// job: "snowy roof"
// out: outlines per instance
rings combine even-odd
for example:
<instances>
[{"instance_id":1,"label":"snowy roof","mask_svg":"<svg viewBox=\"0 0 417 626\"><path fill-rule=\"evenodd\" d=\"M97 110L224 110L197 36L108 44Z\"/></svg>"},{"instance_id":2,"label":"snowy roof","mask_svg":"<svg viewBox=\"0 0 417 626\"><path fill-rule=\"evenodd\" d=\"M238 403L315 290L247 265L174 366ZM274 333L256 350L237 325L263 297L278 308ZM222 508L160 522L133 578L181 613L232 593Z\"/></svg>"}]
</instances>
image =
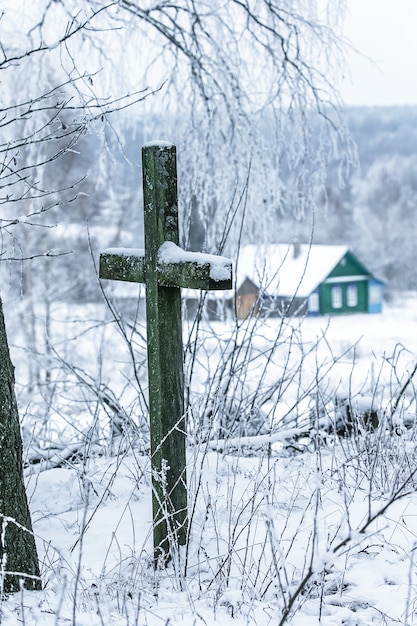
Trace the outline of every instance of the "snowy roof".
<instances>
[{"instance_id":1,"label":"snowy roof","mask_svg":"<svg viewBox=\"0 0 417 626\"><path fill-rule=\"evenodd\" d=\"M265 292L274 296L289 297L308 297L321 282L323 282L348 251L348 247L344 245L317 245L288 243L286 244L250 245L241 248L237 265L237 288L239 288L247 277L258 287L262 287ZM297 249L298 254L294 254Z\"/></svg>"}]
</instances>

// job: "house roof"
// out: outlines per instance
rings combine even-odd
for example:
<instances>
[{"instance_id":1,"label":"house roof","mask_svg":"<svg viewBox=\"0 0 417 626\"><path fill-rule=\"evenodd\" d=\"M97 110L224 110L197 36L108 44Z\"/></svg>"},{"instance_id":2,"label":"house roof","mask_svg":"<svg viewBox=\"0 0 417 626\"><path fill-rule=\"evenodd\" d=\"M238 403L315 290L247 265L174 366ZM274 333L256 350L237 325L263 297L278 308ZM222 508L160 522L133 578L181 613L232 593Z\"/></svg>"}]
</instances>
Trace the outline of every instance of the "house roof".
<instances>
[{"instance_id":1,"label":"house roof","mask_svg":"<svg viewBox=\"0 0 417 626\"><path fill-rule=\"evenodd\" d=\"M326 278L348 251L348 247L344 245L317 245L288 243L286 244L251 245L241 247L237 267L237 288L239 288L247 277L267 293L283 297L308 297ZM294 254L297 249L299 254Z\"/></svg>"}]
</instances>

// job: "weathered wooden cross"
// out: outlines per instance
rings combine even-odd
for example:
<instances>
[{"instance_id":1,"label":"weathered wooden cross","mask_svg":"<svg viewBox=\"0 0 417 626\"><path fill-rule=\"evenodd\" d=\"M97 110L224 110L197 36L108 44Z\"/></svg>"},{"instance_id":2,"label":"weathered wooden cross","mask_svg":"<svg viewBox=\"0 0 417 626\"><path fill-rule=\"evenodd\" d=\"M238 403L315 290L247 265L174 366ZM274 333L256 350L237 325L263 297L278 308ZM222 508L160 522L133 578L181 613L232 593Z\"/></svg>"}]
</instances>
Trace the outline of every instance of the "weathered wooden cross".
<instances>
[{"instance_id":1,"label":"weathered wooden cross","mask_svg":"<svg viewBox=\"0 0 417 626\"><path fill-rule=\"evenodd\" d=\"M142 149L145 249L108 249L100 254L100 278L146 283L146 302L151 458L153 490L153 533L155 562L163 562L171 557L173 545L185 545L188 531L186 465L186 430L184 401L183 354L180 287L185 287L206 290L230 289L232 285L232 262L224 257L183 251L179 246L176 152L175 145L162 141L147 143Z\"/></svg>"}]
</instances>

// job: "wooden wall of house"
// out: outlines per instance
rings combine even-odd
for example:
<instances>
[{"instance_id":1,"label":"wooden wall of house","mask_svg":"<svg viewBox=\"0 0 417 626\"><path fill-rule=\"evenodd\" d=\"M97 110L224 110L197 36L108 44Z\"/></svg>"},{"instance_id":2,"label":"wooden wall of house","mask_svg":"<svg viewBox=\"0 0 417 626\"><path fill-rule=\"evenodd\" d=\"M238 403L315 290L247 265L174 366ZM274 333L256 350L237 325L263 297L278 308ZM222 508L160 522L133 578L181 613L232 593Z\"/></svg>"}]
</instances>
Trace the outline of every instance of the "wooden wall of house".
<instances>
[{"instance_id":1,"label":"wooden wall of house","mask_svg":"<svg viewBox=\"0 0 417 626\"><path fill-rule=\"evenodd\" d=\"M236 294L236 313L237 319L241 320L246 319L249 315L257 316L259 312L258 294L250 293L244 294Z\"/></svg>"}]
</instances>

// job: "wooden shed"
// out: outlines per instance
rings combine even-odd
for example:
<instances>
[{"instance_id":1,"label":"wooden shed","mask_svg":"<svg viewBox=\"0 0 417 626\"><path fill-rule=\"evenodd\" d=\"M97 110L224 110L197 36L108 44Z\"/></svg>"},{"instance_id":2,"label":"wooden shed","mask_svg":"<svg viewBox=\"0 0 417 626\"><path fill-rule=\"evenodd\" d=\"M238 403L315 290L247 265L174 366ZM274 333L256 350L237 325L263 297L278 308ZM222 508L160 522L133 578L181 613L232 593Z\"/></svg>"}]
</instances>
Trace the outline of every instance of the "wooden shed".
<instances>
[{"instance_id":1,"label":"wooden shed","mask_svg":"<svg viewBox=\"0 0 417 626\"><path fill-rule=\"evenodd\" d=\"M316 245L291 243L289 244L251 245L243 247L240 251L237 267L236 313L239 319L243 319L250 315L257 315L261 312L270 315L314 315L360 313L378 313L382 311L384 284L367 269L345 245Z\"/></svg>"}]
</instances>

